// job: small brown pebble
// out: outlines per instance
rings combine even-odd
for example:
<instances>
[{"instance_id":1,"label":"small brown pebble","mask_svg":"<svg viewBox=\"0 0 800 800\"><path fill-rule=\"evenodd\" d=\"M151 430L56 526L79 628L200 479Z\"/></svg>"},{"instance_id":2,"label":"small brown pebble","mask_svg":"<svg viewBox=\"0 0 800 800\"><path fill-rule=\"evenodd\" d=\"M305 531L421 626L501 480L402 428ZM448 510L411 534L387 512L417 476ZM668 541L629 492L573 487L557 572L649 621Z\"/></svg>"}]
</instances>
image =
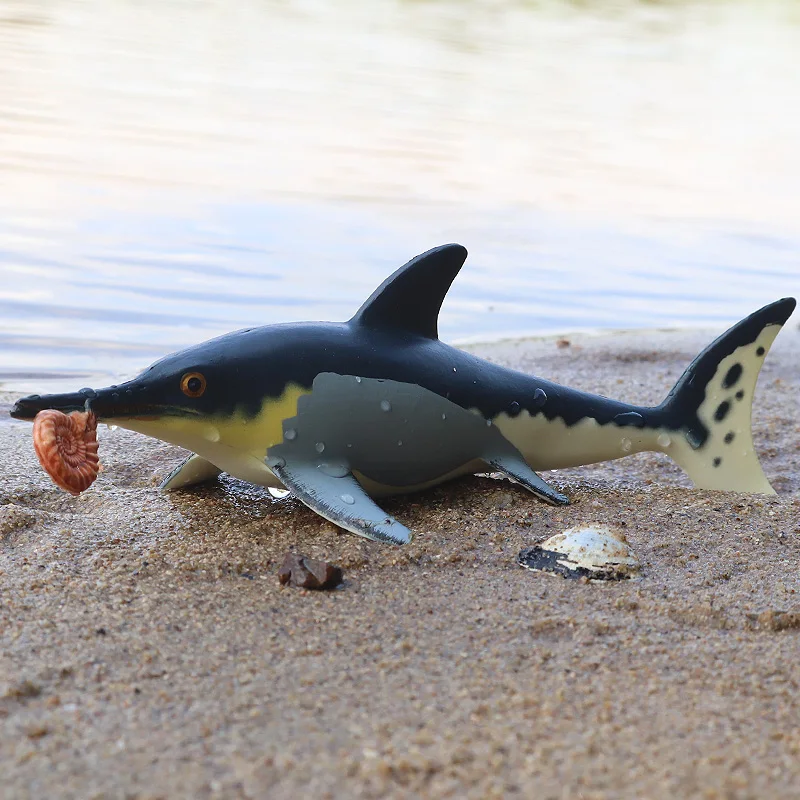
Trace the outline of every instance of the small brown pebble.
<instances>
[{"instance_id":1,"label":"small brown pebble","mask_svg":"<svg viewBox=\"0 0 800 800\"><path fill-rule=\"evenodd\" d=\"M41 694L42 690L41 686L27 679L9 686L2 697L19 700L37 697Z\"/></svg>"},{"instance_id":2,"label":"small brown pebble","mask_svg":"<svg viewBox=\"0 0 800 800\"><path fill-rule=\"evenodd\" d=\"M567 339L561 338L556 341L557 347L561 349L567 348L571 346L571 342Z\"/></svg>"},{"instance_id":3,"label":"small brown pebble","mask_svg":"<svg viewBox=\"0 0 800 800\"><path fill-rule=\"evenodd\" d=\"M76 496L87 488L95 481L100 469L96 432L97 420L92 412L73 412L68 415L53 409L48 409L38 413L34 419L33 434L34 447L41 465L59 487Z\"/></svg>"},{"instance_id":4,"label":"small brown pebble","mask_svg":"<svg viewBox=\"0 0 800 800\"><path fill-rule=\"evenodd\" d=\"M47 735L50 731L49 727L45 724L41 723L33 723L27 727L26 732L27 737L31 739L38 739Z\"/></svg>"},{"instance_id":5,"label":"small brown pebble","mask_svg":"<svg viewBox=\"0 0 800 800\"><path fill-rule=\"evenodd\" d=\"M309 558L293 552L288 552L278 573L279 582L283 585L288 585L302 588L320 590L328 590L336 588L343 581L343 574L341 569L324 561Z\"/></svg>"},{"instance_id":6,"label":"small brown pebble","mask_svg":"<svg viewBox=\"0 0 800 800\"><path fill-rule=\"evenodd\" d=\"M766 610L757 615L756 622L761 629L777 632L787 630L795 630L800 628L800 613L771 610Z\"/></svg>"}]
</instances>

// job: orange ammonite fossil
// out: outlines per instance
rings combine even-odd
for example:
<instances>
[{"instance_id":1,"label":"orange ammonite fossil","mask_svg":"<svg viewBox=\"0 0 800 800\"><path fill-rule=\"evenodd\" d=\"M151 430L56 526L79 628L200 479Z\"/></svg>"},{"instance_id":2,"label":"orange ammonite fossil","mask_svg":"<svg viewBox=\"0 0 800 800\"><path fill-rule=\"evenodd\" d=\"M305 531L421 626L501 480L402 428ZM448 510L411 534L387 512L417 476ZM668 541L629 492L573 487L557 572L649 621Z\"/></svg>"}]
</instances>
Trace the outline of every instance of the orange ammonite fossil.
<instances>
[{"instance_id":1,"label":"orange ammonite fossil","mask_svg":"<svg viewBox=\"0 0 800 800\"><path fill-rule=\"evenodd\" d=\"M96 431L97 420L93 412L73 412L68 415L58 410L48 409L38 413L34 419L33 434L34 447L41 465L58 486L74 495L78 495L92 484L100 471Z\"/></svg>"}]
</instances>

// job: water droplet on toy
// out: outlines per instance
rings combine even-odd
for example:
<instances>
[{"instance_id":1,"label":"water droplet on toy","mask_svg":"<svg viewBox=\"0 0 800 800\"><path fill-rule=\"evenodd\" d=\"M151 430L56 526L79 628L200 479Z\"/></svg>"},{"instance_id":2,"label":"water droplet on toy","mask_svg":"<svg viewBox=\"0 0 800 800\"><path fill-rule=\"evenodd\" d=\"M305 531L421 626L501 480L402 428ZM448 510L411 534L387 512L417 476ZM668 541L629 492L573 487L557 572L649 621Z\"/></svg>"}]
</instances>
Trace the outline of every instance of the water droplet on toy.
<instances>
[{"instance_id":1,"label":"water droplet on toy","mask_svg":"<svg viewBox=\"0 0 800 800\"><path fill-rule=\"evenodd\" d=\"M276 499L282 499L289 495L290 491L286 489L282 488L274 487L268 487L268 491L271 496Z\"/></svg>"},{"instance_id":2,"label":"water droplet on toy","mask_svg":"<svg viewBox=\"0 0 800 800\"><path fill-rule=\"evenodd\" d=\"M444 413L443 412L441 416L442 420L446 420L447 419L447 415Z\"/></svg>"},{"instance_id":3,"label":"water droplet on toy","mask_svg":"<svg viewBox=\"0 0 800 800\"><path fill-rule=\"evenodd\" d=\"M332 477L341 478L349 474L350 471L348 466L342 462L331 462L327 463L320 463L317 468L323 473Z\"/></svg>"},{"instance_id":4,"label":"water droplet on toy","mask_svg":"<svg viewBox=\"0 0 800 800\"><path fill-rule=\"evenodd\" d=\"M671 444L671 437L665 434L660 434L657 438L657 443L662 447L669 447Z\"/></svg>"},{"instance_id":5,"label":"water droplet on toy","mask_svg":"<svg viewBox=\"0 0 800 800\"><path fill-rule=\"evenodd\" d=\"M357 383L361 383L363 379L362 378L362 377L357 376L356 375L355 380Z\"/></svg>"},{"instance_id":6,"label":"water droplet on toy","mask_svg":"<svg viewBox=\"0 0 800 800\"><path fill-rule=\"evenodd\" d=\"M291 441L296 439L297 435L297 431L292 428L288 428L284 433L284 439Z\"/></svg>"},{"instance_id":7,"label":"water droplet on toy","mask_svg":"<svg viewBox=\"0 0 800 800\"><path fill-rule=\"evenodd\" d=\"M626 453L630 452L632 448L632 441L627 438L623 438L620 442L620 446L622 451Z\"/></svg>"},{"instance_id":8,"label":"water droplet on toy","mask_svg":"<svg viewBox=\"0 0 800 800\"><path fill-rule=\"evenodd\" d=\"M286 465L285 459L279 456L269 456L269 454L265 460L265 462L269 468L280 468Z\"/></svg>"},{"instance_id":9,"label":"water droplet on toy","mask_svg":"<svg viewBox=\"0 0 800 800\"><path fill-rule=\"evenodd\" d=\"M353 496L349 494L342 494L341 497L342 501L346 503L347 504L351 505L355 503L355 500Z\"/></svg>"},{"instance_id":10,"label":"water droplet on toy","mask_svg":"<svg viewBox=\"0 0 800 800\"><path fill-rule=\"evenodd\" d=\"M381 409L385 412L390 412L392 407L390 401L386 400L382 400L380 404Z\"/></svg>"},{"instance_id":11,"label":"water droplet on toy","mask_svg":"<svg viewBox=\"0 0 800 800\"><path fill-rule=\"evenodd\" d=\"M547 400L547 396L545 392L541 388L537 388L533 395L533 400L534 404L538 407L542 407Z\"/></svg>"},{"instance_id":12,"label":"water droplet on toy","mask_svg":"<svg viewBox=\"0 0 800 800\"><path fill-rule=\"evenodd\" d=\"M521 408L520 403L516 401L512 401L509 407L509 411L513 416L519 413Z\"/></svg>"},{"instance_id":13,"label":"water droplet on toy","mask_svg":"<svg viewBox=\"0 0 800 800\"><path fill-rule=\"evenodd\" d=\"M218 429L214 426L210 426L205 429L203 433L203 437L210 442L218 442L220 439L220 433Z\"/></svg>"},{"instance_id":14,"label":"water droplet on toy","mask_svg":"<svg viewBox=\"0 0 800 800\"><path fill-rule=\"evenodd\" d=\"M402 440L398 440L398 446L402 446L403 444Z\"/></svg>"},{"instance_id":15,"label":"water droplet on toy","mask_svg":"<svg viewBox=\"0 0 800 800\"><path fill-rule=\"evenodd\" d=\"M315 444L315 448L318 453L320 453L324 452L325 448L325 446L324 442L318 442Z\"/></svg>"},{"instance_id":16,"label":"water droplet on toy","mask_svg":"<svg viewBox=\"0 0 800 800\"><path fill-rule=\"evenodd\" d=\"M492 425L492 421L491 419L487 419L486 422L487 427L493 426Z\"/></svg>"},{"instance_id":17,"label":"water droplet on toy","mask_svg":"<svg viewBox=\"0 0 800 800\"><path fill-rule=\"evenodd\" d=\"M643 426L645 421L643 416L637 412L626 412L615 415L614 422L620 425L632 425L638 427Z\"/></svg>"},{"instance_id":18,"label":"water droplet on toy","mask_svg":"<svg viewBox=\"0 0 800 800\"><path fill-rule=\"evenodd\" d=\"M454 373L457 372L457 368L455 367L453 367L453 371Z\"/></svg>"}]
</instances>

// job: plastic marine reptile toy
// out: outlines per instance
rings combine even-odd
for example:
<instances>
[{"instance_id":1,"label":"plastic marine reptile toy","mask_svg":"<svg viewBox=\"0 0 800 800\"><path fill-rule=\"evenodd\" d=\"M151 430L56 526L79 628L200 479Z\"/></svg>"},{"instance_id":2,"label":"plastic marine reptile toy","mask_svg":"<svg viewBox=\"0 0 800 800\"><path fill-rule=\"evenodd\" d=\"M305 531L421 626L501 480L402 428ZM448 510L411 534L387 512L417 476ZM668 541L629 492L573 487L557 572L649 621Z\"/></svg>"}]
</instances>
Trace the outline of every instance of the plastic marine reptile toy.
<instances>
[{"instance_id":1,"label":"plastic marine reptile toy","mask_svg":"<svg viewBox=\"0 0 800 800\"><path fill-rule=\"evenodd\" d=\"M583 392L493 364L445 344L438 339L437 322L443 299L468 255L464 247L449 243L414 258L385 281L349 321L341 323L290 323L237 331L165 357L128 382L103 389L21 398L10 413L17 419L33 419L46 409L78 413L186 448L193 452L161 485L167 491L215 478L221 471L258 485L288 489L311 509L346 530L373 540L408 543L410 530L384 512L371 498L423 489L466 473L493 471L504 473L550 504L566 504L569 499L545 482L536 471L594 463L648 450L668 453L700 488L774 494L754 451L750 426L752 399L761 364L775 337L796 306L790 297L765 306L724 333L695 359L660 406L640 407Z\"/></svg>"}]
</instances>

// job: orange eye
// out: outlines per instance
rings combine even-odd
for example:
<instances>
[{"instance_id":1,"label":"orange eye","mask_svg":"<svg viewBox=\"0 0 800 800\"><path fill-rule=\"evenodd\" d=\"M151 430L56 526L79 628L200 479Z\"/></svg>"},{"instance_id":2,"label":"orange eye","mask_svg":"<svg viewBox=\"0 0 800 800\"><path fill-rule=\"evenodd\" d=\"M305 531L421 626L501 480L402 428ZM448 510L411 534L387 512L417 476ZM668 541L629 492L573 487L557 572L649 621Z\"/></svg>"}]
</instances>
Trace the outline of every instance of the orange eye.
<instances>
[{"instance_id":1,"label":"orange eye","mask_svg":"<svg viewBox=\"0 0 800 800\"><path fill-rule=\"evenodd\" d=\"M183 375L180 384L182 392L189 397L194 398L202 396L206 389L207 384L206 379L200 372L191 372Z\"/></svg>"}]
</instances>

